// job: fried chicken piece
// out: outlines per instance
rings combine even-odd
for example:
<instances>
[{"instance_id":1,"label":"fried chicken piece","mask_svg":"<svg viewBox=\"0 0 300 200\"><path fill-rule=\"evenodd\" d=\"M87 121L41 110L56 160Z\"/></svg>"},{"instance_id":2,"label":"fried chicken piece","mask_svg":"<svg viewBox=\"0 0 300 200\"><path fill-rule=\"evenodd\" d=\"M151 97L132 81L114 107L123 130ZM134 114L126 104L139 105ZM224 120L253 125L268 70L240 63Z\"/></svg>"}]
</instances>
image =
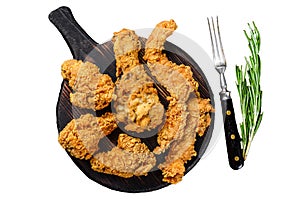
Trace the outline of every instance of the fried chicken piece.
<instances>
[{"instance_id":1,"label":"fried chicken piece","mask_svg":"<svg viewBox=\"0 0 300 200\"><path fill-rule=\"evenodd\" d=\"M182 180L183 175L184 177L185 168L184 164L192 158L192 157L198 155L194 149L194 144L196 140L196 129L199 123L200 115L200 111L197 105L198 105L198 98L193 98L188 101L188 107L187 109L189 114L188 115L186 125L183 131L179 132L179 134L176 140L172 142L168 155L167 154L165 163L160 164L159 167L162 171L163 181L174 184Z\"/></svg>"},{"instance_id":2,"label":"fried chicken piece","mask_svg":"<svg viewBox=\"0 0 300 200\"><path fill-rule=\"evenodd\" d=\"M100 117L94 117L93 115L89 114L82 115L80 118L71 120L66 126L59 134L58 140L62 147L68 151L71 155L79 159L83 159L87 160L91 158L94 153L98 150L98 144L99 140L112 132L117 126L114 115L108 112Z\"/></svg>"},{"instance_id":3,"label":"fried chicken piece","mask_svg":"<svg viewBox=\"0 0 300 200\"><path fill-rule=\"evenodd\" d=\"M100 110L109 105L111 101L114 88L114 84L110 76L106 74L102 74L99 72L99 68L95 65L89 62L83 62L79 60L66 60L62 65L62 74L63 78L69 81L69 85L74 92L70 94L70 100L73 105L83 108L91 109L96 110Z\"/></svg>"},{"instance_id":4,"label":"fried chicken piece","mask_svg":"<svg viewBox=\"0 0 300 200\"><path fill-rule=\"evenodd\" d=\"M172 142L177 140L179 136L183 131L186 124L186 119L188 114L186 110L186 102L190 95L196 95L198 87L198 83L193 79L190 67L182 65L178 65L168 60L167 55L162 53L163 47L167 37L171 35L177 26L173 19L169 21L164 21L158 24L152 32L146 43L146 48L144 58L147 62L152 75L156 78L159 83L166 88L172 97L168 99L173 101L169 105L166 116L167 116L166 121L163 127L159 132L157 141L159 146L154 149L155 154L159 154L165 151L169 147Z\"/></svg>"},{"instance_id":5,"label":"fried chicken piece","mask_svg":"<svg viewBox=\"0 0 300 200\"><path fill-rule=\"evenodd\" d=\"M167 149L168 149L172 141L176 140L179 135L179 132L183 132L184 128L186 124L186 118L187 116L186 107L184 104L180 104L174 99L176 98L169 98L173 100L168 100L170 101L167 112L166 113L166 119L164 125L160 131L158 132L157 141L159 146L158 146L152 151L156 154L160 154L163 153Z\"/></svg>"},{"instance_id":6,"label":"fried chicken piece","mask_svg":"<svg viewBox=\"0 0 300 200\"><path fill-rule=\"evenodd\" d=\"M163 120L164 112L164 106L160 103L157 90L154 88L152 79L147 75L142 65L138 65L133 68L128 72L123 75L120 80L116 83L116 87L115 92L113 96L114 103L113 105L115 109L116 113L116 118L118 122L125 123L125 129L130 131L134 131L139 133L147 130L151 130L155 128L161 124Z\"/></svg>"},{"instance_id":7,"label":"fried chicken piece","mask_svg":"<svg viewBox=\"0 0 300 200\"><path fill-rule=\"evenodd\" d=\"M198 82L194 80L192 76L193 74L190 68L190 66L186 66L182 64L178 65L169 60L166 55L162 51L164 48L164 44L166 40L177 28L175 21L171 19L170 21L163 21L157 24L156 26L150 35L146 43L145 50L145 54L143 58L146 60L150 68L151 69L151 65L159 64L162 65L167 66L171 69L175 70L181 74L189 83L193 87L195 92L199 95L197 91L198 91ZM177 88L173 90L180 89L180 87L175 87ZM152 72L155 70L150 70Z\"/></svg>"},{"instance_id":8,"label":"fried chicken piece","mask_svg":"<svg viewBox=\"0 0 300 200\"><path fill-rule=\"evenodd\" d=\"M64 62L61 67L61 74L63 78L64 79L68 80L69 86L73 89L75 85L77 77L78 72L81 67L81 65L84 63L80 60L71 59Z\"/></svg>"},{"instance_id":9,"label":"fried chicken piece","mask_svg":"<svg viewBox=\"0 0 300 200\"><path fill-rule=\"evenodd\" d=\"M166 114L167 118L164 126L158 134L158 139L157 139L159 146L154 149L154 153L158 154L165 151L173 143L178 143L177 140L180 141L185 131L186 126L193 127L189 124L190 116L187 121L188 112L186 110L186 103L189 98L200 98L200 95L198 91L198 82L194 80L191 68L182 64L178 65L169 60L166 55L162 51L164 48L164 44L168 36L170 36L177 27L176 23L172 20L168 21L164 21L157 24L154 30L153 30L146 43L146 48L144 58L147 62L152 75L168 90L171 95L173 103L170 103ZM210 122L210 115L206 112L207 115L201 116L202 118L198 120L202 122L198 127L194 127L199 133L199 135L203 134L207 126ZM209 100L205 101L201 101L202 103L209 102ZM192 150L189 154L193 154Z\"/></svg>"},{"instance_id":10,"label":"fried chicken piece","mask_svg":"<svg viewBox=\"0 0 300 200\"><path fill-rule=\"evenodd\" d=\"M196 131L200 137L204 135L205 132L209 126L211 122L211 118L210 113L215 111L214 110L213 106L210 103L210 99L197 98L197 100L194 99L192 102L194 102L189 104L191 110L192 109L199 110L199 114L200 114L198 125L196 129ZM193 107L195 108L192 108Z\"/></svg>"},{"instance_id":11,"label":"fried chicken piece","mask_svg":"<svg viewBox=\"0 0 300 200\"><path fill-rule=\"evenodd\" d=\"M159 101L157 90L154 88L152 79L146 74L143 65L139 65L138 51L142 48L138 37L133 30L123 29L121 31L114 33L113 40L117 68L116 76L120 76L123 72L123 76L117 82L117 86L114 95L114 105L116 112L117 121L125 123L125 129L130 131L141 132L155 128L162 123L164 112L163 106Z\"/></svg>"},{"instance_id":12,"label":"fried chicken piece","mask_svg":"<svg viewBox=\"0 0 300 200\"><path fill-rule=\"evenodd\" d=\"M162 65L158 63L154 63L149 65L149 70L150 68L151 73L157 80L161 85L165 87L172 97L176 98L177 101L181 103L185 103L189 97L190 94L194 91L192 86L191 86L186 78L182 74L182 73L175 69L165 65Z\"/></svg>"},{"instance_id":13,"label":"fried chicken piece","mask_svg":"<svg viewBox=\"0 0 300 200\"><path fill-rule=\"evenodd\" d=\"M184 177L185 168L184 164L192 158L192 157L197 155L197 153L194 149L194 147L196 132L200 136L202 136L207 128L210 124L210 117L209 112L214 111L208 99L202 99L197 97L189 100L187 104L187 109L189 113L184 131L180 133L176 141L171 144L170 150L166 158L166 162L158 166L162 171L163 181L174 184L182 180L183 175Z\"/></svg>"},{"instance_id":14,"label":"fried chicken piece","mask_svg":"<svg viewBox=\"0 0 300 200\"><path fill-rule=\"evenodd\" d=\"M157 24L151 34L148 38L146 44L146 49L145 54L143 58L147 61L151 63L159 63L164 61L164 63L169 62L171 66L172 62L167 59L166 54L161 53L164 48L164 44L166 40L166 38L170 36L177 29L177 25L174 20L171 19L170 21L163 21Z\"/></svg>"},{"instance_id":15,"label":"fried chicken piece","mask_svg":"<svg viewBox=\"0 0 300 200\"><path fill-rule=\"evenodd\" d=\"M129 115L129 119L141 128L136 129L137 126L133 125L133 123L131 123L127 124L125 128L128 130L133 130L139 132L139 130L143 131L143 129L147 129L150 130L155 128L162 123L162 120L164 112L164 107L159 101L158 93L156 89L154 88L152 83L150 84L145 84L143 85L130 95L128 105Z\"/></svg>"},{"instance_id":16,"label":"fried chicken piece","mask_svg":"<svg viewBox=\"0 0 300 200\"><path fill-rule=\"evenodd\" d=\"M144 143L142 143L140 139L129 136L125 134L120 134L118 140L118 146L113 148L111 151L96 154L91 160L91 165L93 170L104 173L120 176L125 178L129 178L133 176L140 176L145 175L155 166L156 160L154 155L148 148Z\"/></svg>"},{"instance_id":17,"label":"fried chicken piece","mask_svg":"<svg viewBox=\"0 0 300 200\"><path fill-rule=\"evenodd\" d=\"M123 73L125 73L129 71L134 67L139 64L138 53L141 48L141 44L138 37L133 30L125 29L120 30L122 31L116 32L115 32L113 37L112 40L114 44L114 50L116 61L116 76L118 77Z\"/></svg>"}]
</instances>

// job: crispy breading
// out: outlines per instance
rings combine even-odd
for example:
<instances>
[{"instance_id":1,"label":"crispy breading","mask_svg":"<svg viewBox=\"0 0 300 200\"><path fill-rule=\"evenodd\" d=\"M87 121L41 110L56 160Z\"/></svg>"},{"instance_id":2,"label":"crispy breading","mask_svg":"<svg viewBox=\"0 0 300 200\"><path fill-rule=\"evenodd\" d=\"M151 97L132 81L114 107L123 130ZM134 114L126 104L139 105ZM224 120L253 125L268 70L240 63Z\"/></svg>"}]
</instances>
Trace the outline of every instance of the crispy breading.
<instances>
[{"instance_id":1,"label":"crispy breading","mask_svg":"<svg viewBox=\"0 0 300 200\"><path fill-rule=\"evenodd\" d=\"M125 123L125 129L129 131L142 132L146 130L150 130L156 128L162 121L164 110L163 106L159 101L157 90L153 87L153 82L149 76L145 72L143 65L139 65L138 52L140 50L141 46L138 36L136 35L134 31L127 29L122 29L121 31L114 33L113 39L116 62L116 75L119 76L123 73L123 75L117 82L114 98L114 105L116 112L116 117L119 122Z\"/></svg>"},{"instance_id":2,"label":"crispy breading","mask_svg":"<svg viewBox=\"0 0 300 200\"><path fill-rule=\"evenodd\" d=\"M116 87L115 92L113 96L114 103L113 105L115 109L117 121L120 122L125 123L125 129L130 131L141 132L154 129L162 123L164 114L164 106L160 103L157 90L154 88L152 79L147 75L142 65L138 65L122 76L120 80L116 83Z\"/></svg>"},{"instance_id":3,"label":"crispy breading","mask_svg":"<svg viewBox=\"0 0 300 200\"><path fill-rule=\"evenodd\" d=\"M126 178L129 178L133 176L140 176L145 175L155 166L156 160L154 155L148 148L139 138L135 138L127 135L128 134L120 134L118 140L118 146L113 148L111 151L96 154L91 160L91 165L93 170L109 174L116 175Z\"/></svg>"},{"instance_id":4,"label":"crispy breading","mask_svg":"<svg viewBox=\"0 0 300 200\"><path fill-rule=\"evenodd\" d=\"M69 84L69 86L73 89L74 86L76 81L78 71L81 66L83 62L80 60L71 59L64 62L61 67L61 74L64 79L68 80Z\"/></svg>"},{"instance_id":5,"label":"crispy breading","mask_svg":"<svg viewBox=\"0 0 300 200\"><path fill-rule=\"evenodd\" d=\"M118 77L123 73L130 71L132 67L134 67L139 64L138 53L141 48L141 44L138 37L133 30L125 29L120 30L122 31L116 32L115 32L113 37L112 40L114 44L114 50L116 61L116 76Z\"/></svg>"},{"instance_id":6,"label":"crispy breading","mask_svg":"<svg viewBox=\"0 0 300 200\"><path fill-rule=\"evenodd\" d=\"M175 70L181 74L193 87L195 92L197 93L198 89L198 82L194 80L192 76L193 74L191 71L190 66L186 66L182 64L178 65L169 60L166 55L162 51L164 48L164 44L166 40L177 28L175 21L171 19L171 20L158 23L148 38L146 43L145 50L145 54L143 58L147 61L147 62L150 68L152 63L153 64L158 64L166 66Z\"/></svg>"},{"instance_id":7,"label":"crispy breading","mask_svg":"<svg viewBox=\"0 0 300 200\"><path fill-rule=\"evenodd\" d=\"M156 164L155 154L160 154L168 150L164 162L157 166L162 172L164 182L175 184L181 181L186 170L184 165L197 154L194 148L197 134L202 137L211 121L210 113L214 111L209 99L202 99L198 91L198 82L194 80L191 68L182 64L178 65L169 60L166 54L162 52L166 38L170 36L177 27L174 20L158 23L146 42L144 59L146 60L151 73L161 85L167 89L171 96L167 97L169 103L167 113L159 100L157 91L152 80L145 71L144 66L140 64L138 54L141 44L137 35L132 30L124 29L114 34L113 39L116 62L116 74L118 78L113 95L110 89L114 87L109 76L105 78L99 71L97 66L87 62L72 60L65 62L62 66L62 76L69 81L69 85L73 89L74 93L70 95L71 102L75 105L80 104L83 108L103 109L94 105L105 105L114 99L115 117L108 113L100 119L88 114L70 122L60 134L59 140L64 148L77 158L84 159L90 159L92 169L98 172L129 178L135 176L147 175ZM158 146L151 152L146 144L142 143L141 139L123 134L119 134L117 146L106 152L98 152L98 141L117 127L116 122L125 124L125 130L140 132L157 128L162 122L165 113L165 122L157 135Z\"/></svg>"},{"instance_id":8,"label":"crispy breading","mask_svg":"<svg viewBox=\"0 0 300 200\"><path fill-rule=\"evenodd\" d=\"M153 85L152 83L150 84L145 84L143 85L130 95L129 102L128 101L129 118L130 120L139 126L143 128L151 129L155 128L160 124L162 123L163 113L164 115L164 110L163 106L160 102L159 104L159 99L157 91L154 87L153 89ZM133 127L128 127L132 124L131 123L126 126L128 130L135 130L135 128Z\"/></svg>"},{"instance_id":9,"label":"crispy breading","mask_svg":"<svg viewBox=\"0 0 300 200\"><path fill-rule=\"evenodd\" d=\"M164 125L160 131L158 133L157 138L158 146L152 151L156 154L160 154L163 153L167 149L168 149L172 141L176 140L179 135L180 134L178 133L183 131L186 123L187 112L186 111L186 107L184 104L180 104L174 99L176 98L169 98L171 99L166 114L166 119Z\"/></svg>"},{"instance_id":10,"label":"crispy breading","mask_svg":"<svg viewBox=\"0 0 300 200\"><path fill-rule=\"evenodd\" d=\"M173 62L169 61L165 54L161 53L164 48L164 44L166 40L166 38L170 36L177 28L175 21L171 19L172 20L167 21L163 21L157 24L156 26L148 38L146 44L146 49L145 54L143 58L147 61L151 63L158 63L163 62L163 61L172 63Z\"/></svg>"},{"instance_id":11,"label":"crispy breading","mask_svg":"<svg viewBox=\"0 0 300 200\"><path fill-rule=\"evenodd\" d=\"M201 137L210 123L210 113L212 110L209 99L201 99L198 90L198 82L193 78L193 74L190 67L182 64L178 65L169 60L166 55L162 52L167 37L170 36L177 27L176 23L172 20L168 21L163 21L157 25L146 42L146 46L144 58L147 62L152 75L170 92L172 98L169 98L174 102L169 104L166 121L164 126L158 134L158 139L157 139L159 146L154 149L154 153L162 153L169 147L169 151L166 157L166 161L159 165L163 175L163 181L170 183L178 183L184 175L185 169L184 164L194 156L196 156L196 152L194 149L194 144L196 140L196 133L198 133Z\"/></svg>"},{"instance_id":12,"label":"crispy breading","mask_svg":"<svg viewBox=\"0 0 300 200\"><path fill-rule=\"evenodd\" d=\"M99 68L95 65L89 62L83 62L79 60L66 60L62 65L62 74L63 78L69 81L69 85L73 91L70 95L70 100L73 105L83 108L91 109L96 110L100 110L109 105L112 99L113 90L114 88L114 84L110 76L106 74L102 74L99 72Z\"/></svg>"},{"instance_id":13,"label":"crispy breading","mask_svg":"<svg viewBox=\"0 0 300 200\"><path fill-rule=\"evenodd\" d=\"M199 123L200 113L199 109L193 109L195 108L194 104L197 104L198 98L193 98L188 101L187 109L189 114L188 115L186 125L183 131L179 132L176 140L172 142L169 152L166 157L166 161L158 166L162 171L163 177L163 181L171 183L176 183L180 181L184 175L185 169L184 165L187 161L191 160L192 157L198 155L194 149L194 144L196 140L196 129Z\"/></svg>"},{"instance_id":14,"label":"crispy breading","mask_svg":"<svg viewBox=\"0 0 300 200\"><path fill-rule=\"evenodd\" d=\"M176 160L168 165L167 165L163 168L162 169L163 181L166 182L173 184L175 184L181 181L185 171L184 163L182 159L178 159Z\"/></svg>"},{"instance_id":15,"label":"crispy breading","mask_svg":"<svg viewBox=\"0 0 300 200\"><path fill-rule=\"evenodd\" d=\"M166 157L166 162L158 166L162 171L163 177L163 181L168 182L173 184L180 181L184 175L185 169L184 165L187 161L191 160L192 157L197 155L197 153L194 149L194 144L196 140L195 137L197 132L199 136L202 136L207 128L210 124L210 117L209 112L214 111L208 99L193 98L188 101L187 105L187 109L189 113L187 120L186 126L183 132L178 136L177 140L172 143L168 154Z\"/></svg>"},{"instance_id":16,"label":"crispy breading","mask_svg":"<svg viewBox=\"0 0 300 200\"><path fill-rule=\"evenodd\" d=\"M193 91L193 86L191 86L185 76L182 75L182 73L175 69L165 65L162 65L158 63L148 65L152 75L156 78L159 83L167 89L171 96L181 103L185 103L189 97L189 96L194 90Z\"/></svg>"},{"instance_id":17,"label":"crispy breading","mask_svg":"<svg viewBox=\"0 0 300 200\"><path fill-rule=\"evenodd\" d=\"M91 114L86 114L81 116L80 118L71 120L66 126L59 134L58 140L62 147L68 151L71 155L79 159L83 159L87 160L90 159L93 154L98 150L98 146L99 140L112 132L117 126L114 115L111 113L106 113L100 117L95 117Z\"/></svg>"},{"instance_id":18,"label":"crispy breading","mask_svg":"<svg viewBox=\"0 0 300 200\"><path fill-rule=\"evenodd\" d=\"M164 21L158 24L152 32L147 40L144 58L146 60L151 73L161 85L165 87L171 95L172 103L169 104L166 116L167 116L165 123L162 129L159 131L157 140L159 145L154 151L157 154L164 152L168 148L172 141L177 140L180 133L182 133L186 123L186 118L188 114L186 110L186 102L192 92L197 93L198 83L193 79L190 67L182 65L178 65L168 60L167 56L162 53L163 47L167 37L171 35L177 26L174 20Z\"/></svg>"},{"instance_id":19,"label":"crispy breading","mask_svg":"<svg viewBox=\"0 0 300 200\"><path fill-rule=\"evenodd\" d=\"M200 112L200 116L198 126L196 130L199 136L203 136L205 132L210 125L211 121L211 118L210 113L215 111L214 110L213 106L210 103L210 99L197 98L197 103L191 105L198 105L198 108Z\"/></svg>"}]
</instances>

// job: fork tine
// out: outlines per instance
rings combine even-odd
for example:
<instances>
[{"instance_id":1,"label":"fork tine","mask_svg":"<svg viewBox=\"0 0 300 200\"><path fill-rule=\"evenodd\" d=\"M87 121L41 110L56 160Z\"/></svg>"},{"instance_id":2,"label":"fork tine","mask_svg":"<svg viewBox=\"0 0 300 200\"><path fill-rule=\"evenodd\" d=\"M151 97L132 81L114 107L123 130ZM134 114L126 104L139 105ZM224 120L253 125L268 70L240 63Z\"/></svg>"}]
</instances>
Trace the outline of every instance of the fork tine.
<instances>
[{"instance_id":1,"label":"fork tine","mask_svg":"<svg viewBox=\"0 0 300 200\"><path fill-rule=\"evenodd\" d=\"M215 45L217 56L218 61L216 62L220 62L220 58L221 60L220 55L219 49L220 49L218 41L216 34L215 26L214 21L212 16L211 18L212 24L214 37Z\"/></svg>"},{"instance_id":2,"label":"fork tine","mask_svg":"<svg viewBox=\"0 0 300 200\"><path fill-rule=\"evenodd\" d=\"M215 51L215 47L214 40L212 34L212 29L209 18L207 16L207 20L209 28L211 42L213 57L214 62L216 59Z\"/></svg>"},{"instance_id":3,"label":"fork tine","mask_svg":"<svg viewBox=\"0 0 300 200\"><path fill-rule=\"evenodd\" d=\"M218 20L218 15L216 18L216 25L212 16L210 21L207 17L209 29L211 41L213 57L215 64L218 65L223 64L221 65L226 65L226 61L222 43L220 33L219 25Z\"/></svg>"},{"instance_id":4,"label":"fork tine","mask_svg":"<svg viewBox=\"0 0 300 200\"><path fill-rule=\"evenodd\" d=\"M216 17L217 21L217 28L219 39L219 43L222 54L222 58L225 65L226 65L226 61L223 47L221 37L219 26L219 23L218 16Z\"/></svg>"}]
</instances>

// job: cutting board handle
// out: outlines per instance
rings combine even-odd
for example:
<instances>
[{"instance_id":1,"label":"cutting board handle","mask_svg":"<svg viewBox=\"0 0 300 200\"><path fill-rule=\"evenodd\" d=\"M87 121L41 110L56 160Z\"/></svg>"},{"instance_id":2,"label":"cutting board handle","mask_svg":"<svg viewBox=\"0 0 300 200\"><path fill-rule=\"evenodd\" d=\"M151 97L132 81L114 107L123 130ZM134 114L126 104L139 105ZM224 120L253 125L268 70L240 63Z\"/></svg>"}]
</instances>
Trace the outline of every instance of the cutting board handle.
<instances>
[{"instance_id":1,"label":"cutting board handle","mask_svg":"<svg viewBox=\"0 0 300 200\"><path fill-rule=\"evenodd\" d=\"M48 15L49 19L55 26L59 31L67 43L68 47L69 47L74 59L83 60L86 58L87 54L89 54L97 45L97 44L84 30L77 22L74 17L70 8L63 6L62 6L53 11Z\"/></svg>"}]
</instances>

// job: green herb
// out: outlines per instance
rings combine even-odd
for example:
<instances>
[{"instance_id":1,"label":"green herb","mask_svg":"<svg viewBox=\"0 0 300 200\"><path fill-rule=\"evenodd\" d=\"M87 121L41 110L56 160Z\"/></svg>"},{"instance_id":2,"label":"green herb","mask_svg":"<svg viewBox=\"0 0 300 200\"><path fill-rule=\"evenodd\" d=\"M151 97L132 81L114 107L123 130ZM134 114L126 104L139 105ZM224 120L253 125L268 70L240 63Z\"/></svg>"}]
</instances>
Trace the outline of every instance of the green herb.
<instances>
[{"instance_id":1,"label":"green herb","mask_svg":"<svg viewBox=\"0 0 300 200\"><path fill-rule=\"evenodd\" d=\"M260 48L260 34L254 22L253 21L252 27L248 22L248 26L250 30L248 34L244 29L244 33L248 41L248 46L250 50L251 54L248 58L245 56L246 66L236 66L236 77L237 81L236 83L240 99L240 101L242 116L243 121L240 123L240 127L242 138L243 157L246 160L251 144L256 133L260 125L262 120L263 114L261 110L262 104L262 93L260 85L261 69L261 63L259 54Z\"/></svg>"}]
</instances>

